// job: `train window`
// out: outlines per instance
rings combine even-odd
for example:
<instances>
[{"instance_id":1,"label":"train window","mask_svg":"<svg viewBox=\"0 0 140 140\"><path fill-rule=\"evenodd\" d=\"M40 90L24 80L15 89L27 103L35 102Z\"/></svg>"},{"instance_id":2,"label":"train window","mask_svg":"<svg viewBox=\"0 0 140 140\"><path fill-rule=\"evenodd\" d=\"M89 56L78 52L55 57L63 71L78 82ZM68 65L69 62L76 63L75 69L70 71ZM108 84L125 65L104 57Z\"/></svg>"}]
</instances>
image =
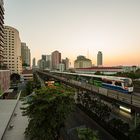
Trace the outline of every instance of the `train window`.
<instances>
[{"instance_id":1,"label":"train window","mask_svg":"<svg viewBox=\"0 0 140 140\"><path fill-rule=\"evenodd\" d=\"M104 78L103 80L102 78L102 81L103 83L112 84L112 81Z\"/></svg>"},{"instance_id":2,"label":"train window","mask_svg":"<svg viewBox=\"0 0 140 140\"><path fill-rule=\"evenodd\" d=\"M117 82L116 80L115 85L118 86L122 86L121 83L122 82Z\"/></svg>"},{"instance_id":3,"label":"train window","mask_svg":"<svg viewBox=\"0 0 140 140\"><path fill-rule=\"evenodd\" d=\"M124 79L124 86L129 87L133 86L132 81L133 80L128 79Z\"/></svg>"},{"instance_id":4,"label":"train window","mask_svg":"<svg viewBox=\"0 0 140 140\"><path fill-rule=\"evenodd\" d=\"M106 83L108 84L112 84L112 81L107 80Z\"/></svg>"},{"instance_id":5,"label":"train window","mask_svg":"<svg viewBox=\"0 0 140 140\"><path fill-rule=\"evenodd\" d=\"M103 78L103 83L112 84L112 81L104 79Z\"/></svg>"},{"instance_id":6,"label":"train window","mask_svg":"<svg viewBox=\"0 0 140 140\"><path fill-rule=\"evenodd\" d=\"M93 79L98 81L102 81L102 79L97 77L92 77Z\"/></svg>"}]
</instances>

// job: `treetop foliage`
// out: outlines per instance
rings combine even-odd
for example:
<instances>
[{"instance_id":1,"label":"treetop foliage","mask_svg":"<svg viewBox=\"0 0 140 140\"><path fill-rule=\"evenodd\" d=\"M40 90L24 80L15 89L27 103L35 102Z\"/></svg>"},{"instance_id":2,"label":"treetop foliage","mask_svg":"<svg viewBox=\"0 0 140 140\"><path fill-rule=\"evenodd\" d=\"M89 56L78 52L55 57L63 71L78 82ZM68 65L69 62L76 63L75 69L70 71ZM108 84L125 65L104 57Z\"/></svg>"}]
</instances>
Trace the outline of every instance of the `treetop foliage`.
<instances>
[{"instance_id":1,"label":"treetop foliage","mask_svg":"<svg viewBox=\"0 0 140 140\"><path fill-rule=\"evenodd\" d=\"M31 95L31 100L29 100L26 104L28 105L24 108L22 108L23 110L23 115L28 116L29 118L29 124L27 128L26 129L25 134L30 137L31 140L54 140L59 136L59 132L62 126L64 126L64 122L68 115L73 109L74 102L73 95L71 92L67 91L60 87L49 87L47 88L43 88L35 91L36 94L32 96Z\"/></svg>"},{"instance_id":2,"label":"treetop foliage","mask_svg":"<svg viewBox=\"0 0 140 140\"><path fill-rule=\"evenodd\" d=\"M78 128L77 130L79 139L82 140L99 140L99 136L97 131L93 131L92 129L88 128Z\"/></svg>"}]
</instances>

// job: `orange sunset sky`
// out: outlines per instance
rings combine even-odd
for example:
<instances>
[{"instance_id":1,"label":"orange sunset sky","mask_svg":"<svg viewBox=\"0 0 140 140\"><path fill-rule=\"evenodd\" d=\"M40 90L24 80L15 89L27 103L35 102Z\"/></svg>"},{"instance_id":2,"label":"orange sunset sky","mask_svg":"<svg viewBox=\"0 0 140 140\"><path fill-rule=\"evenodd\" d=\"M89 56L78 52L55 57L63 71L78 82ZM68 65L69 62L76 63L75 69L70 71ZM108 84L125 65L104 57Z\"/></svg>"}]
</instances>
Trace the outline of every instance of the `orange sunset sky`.
<instances>
[{"instance_id":1,"label":"orange sunset sky","mask_svg":"<svg viewBox=\"0 0 140 140\"><path fill-rule=\"evenodd\" d=\"M62 58L68 57L72 64L78 55L84 55L92 60L95 65L98 51L102 51L103 55L103 63L105 66L126 65L140 65L140 0L6 0L4 5L5 9L5 24L14 27L19 30L20 34L21 41L26 42L29 47L31 51L32 58L40 59L42 54L51 54L52 51L57 50L62 53Z\"/></svg>"}]
</instances>

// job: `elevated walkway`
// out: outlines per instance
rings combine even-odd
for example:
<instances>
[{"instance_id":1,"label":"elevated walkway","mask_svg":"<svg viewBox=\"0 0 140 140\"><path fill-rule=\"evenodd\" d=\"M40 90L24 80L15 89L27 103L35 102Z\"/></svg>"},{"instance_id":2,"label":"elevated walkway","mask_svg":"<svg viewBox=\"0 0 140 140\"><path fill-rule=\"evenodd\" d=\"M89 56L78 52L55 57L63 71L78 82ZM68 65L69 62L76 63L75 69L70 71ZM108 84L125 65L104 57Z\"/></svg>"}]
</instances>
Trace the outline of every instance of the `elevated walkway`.
<instances>
[{"instance_id":1,"label":"elevated walkway","mask_svg":"<svg viewBox=\"0 0 140 140\"><path fill-rule=\"evenodd\" d=\"M0 140L2 139L5 132L7 128L11 118L13 115L15 109L19 100L20 94L20 92L17 99L0 99Z\"/></svg>"}]
</instances>

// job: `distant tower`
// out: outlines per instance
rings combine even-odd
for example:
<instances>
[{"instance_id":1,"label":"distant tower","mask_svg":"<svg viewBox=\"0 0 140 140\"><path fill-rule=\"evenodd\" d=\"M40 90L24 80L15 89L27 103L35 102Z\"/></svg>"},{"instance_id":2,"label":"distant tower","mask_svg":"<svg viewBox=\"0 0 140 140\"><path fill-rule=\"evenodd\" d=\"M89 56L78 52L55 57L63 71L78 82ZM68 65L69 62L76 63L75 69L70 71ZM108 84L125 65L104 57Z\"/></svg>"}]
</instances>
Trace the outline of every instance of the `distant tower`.
<instances>
[{"instance_id":1,"label":"distant tower","mask_svg":"<svg viewBox=\"0 0 140 140\"><path fill-rule=\"evenodd\" d=\"M32 63L32 68L35 68L36 64L36 60L37 59L33 58Z\"/></svg>"},{"instance_id":2,"label":"distant tower","mask_svg":"<svg viewBox=\"0 0 140 140\"><path fill-rule=\"evenodd\" d=\"M42 55L42 60L46 61L46 55Z\"/></svg>"},{"instance_id":3,"label":"distant tower","mask_svg":"<svg viewBox=\"0 0 140 140\"><path fill-rule=\"evenodd\" d=\"M58 66L61 62L61 53L58 51L54 51L54 53L53 51L51 55L52 65L52 69L58 69Z\"/></svg>"},{"instance_id":4,"label":"distant tower","mask_svg":"<svg viewBox=\"0 0 140 140\"><path fill-rule=\"evenodd\" d=\"M51 55L46 55L46 67L49 69L51 69Z\"/></svg>"},{"instance_id":5,"label":"distant tower","mask_svg":"<svg viewBox=\"0 0 140 140\"><path fill-rule=\"evenodd\" d=\"M66 59L62 59L62 62L65 66L65 70L68 70L69 68L69 60L66 56Z\"/></svg>"},{"instance_id":6,"label":"distant tower","mask_svg":"<svg viewBox=\"0 0 140 140\"><path fill-rule=\"evenodd\" d=\"M102 58L103 60L102 56L102 52L100 50L97 55L97 66L102 66L103 64Z\"/></svg>"},{"instance_id":7,"label":"distant tower","mask_svg":"<svg viewBox=\"0 0 140 140\"><path fill-rule=\"evenodd\" d=\"M31 55L30 50L26 44L27 43L21 42L21 52L22 64L26 65L30 67L31 63Z\"/></svg>"}]
</instances>

